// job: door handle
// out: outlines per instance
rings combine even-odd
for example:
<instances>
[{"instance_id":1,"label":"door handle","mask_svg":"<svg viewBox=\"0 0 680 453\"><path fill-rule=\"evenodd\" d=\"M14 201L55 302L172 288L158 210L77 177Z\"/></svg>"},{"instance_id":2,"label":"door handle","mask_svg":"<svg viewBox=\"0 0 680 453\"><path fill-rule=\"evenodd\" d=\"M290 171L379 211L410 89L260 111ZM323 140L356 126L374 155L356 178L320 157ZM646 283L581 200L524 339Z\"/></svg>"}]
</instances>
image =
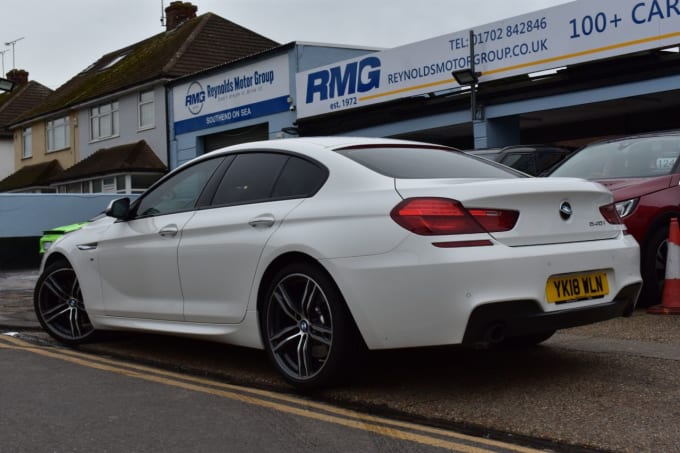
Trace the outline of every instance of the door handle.
<instances>
[{"instance_id":1,"label":"door handle","mask_svg":"<svg viewBox=\"0 0 680 453\"><path fill-rule=\"evenodd\" d=\"M162 237L173 237L177 235L178 231L179 231L177 226L175 225L169 225L164 227L157 233Z\"/></svg>"},{"instance_id":2,"label":"door handle","mask_svg":"<svg viewBox=\"0 0 680 453\"><path fill-rule=\"evenodd\" d=\"M249 225L255 228L260 227L270 227L274 225L275 221L274 215L269 214L259 216L249 221Z\"/></svg>"}]
</instances>

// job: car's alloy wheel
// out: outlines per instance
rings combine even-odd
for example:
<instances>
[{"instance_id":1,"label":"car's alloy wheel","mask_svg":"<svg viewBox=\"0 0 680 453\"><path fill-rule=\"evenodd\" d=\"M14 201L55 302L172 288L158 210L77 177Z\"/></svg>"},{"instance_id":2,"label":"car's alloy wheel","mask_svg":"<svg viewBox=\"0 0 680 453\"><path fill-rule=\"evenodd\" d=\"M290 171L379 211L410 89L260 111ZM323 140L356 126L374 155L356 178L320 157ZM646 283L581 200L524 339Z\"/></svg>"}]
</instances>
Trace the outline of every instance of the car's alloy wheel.
<instances>
[{"instance_id":1,"label":"car's alloy wheel","mask_svg":"<svg viewBox=\"0 0 680 453\"><path fill-rule=\"evenodd\" d=\"M267 292L262 322L267 351L273 363L286 380L298 387L305 388L322 386L337 378L341 367L347 358L349 344L352 339L351 321L338 289L327 275L311 265L300 263L286 266L274 277Z\"/></svg>"},{"instance_id":2,"label":"car's alloy wheel","mask_svg":"<svg viewBox=\"0 0 680 453\"><path fill-rule=\"evenodd\" d=\"M66 344L76 344L84 342L94 334L94 328L86 312L80 287L77 277L73 269L68 263L60 261L47 267L38 279L34 294L34 307L36 315L41 325L52 337Z\"/></svg>"}]
</instances>

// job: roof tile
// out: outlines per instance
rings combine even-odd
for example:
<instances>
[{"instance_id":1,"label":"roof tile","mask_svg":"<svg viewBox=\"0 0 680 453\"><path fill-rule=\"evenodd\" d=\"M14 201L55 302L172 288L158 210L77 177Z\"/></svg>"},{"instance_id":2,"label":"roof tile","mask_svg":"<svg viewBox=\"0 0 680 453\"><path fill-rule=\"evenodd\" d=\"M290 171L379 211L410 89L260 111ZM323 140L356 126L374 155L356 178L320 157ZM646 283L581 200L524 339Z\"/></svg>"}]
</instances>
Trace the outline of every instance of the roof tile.
<instances>
[{"instance_id":1,"label":"roof tile","mask_svg":"<svg viewBox=\"0 0 680 453\"><path fill-rule=\"evenodd\" d=\"M33 187L44 187L49 185L51 178L55 177L62 172L62 168L57 160L50 160L52 161L32 165L24 166L0 182L0 192L7 192L22 189L27 189Z\"/></svg>"},{"instance_id":2,"label":"roof tile","mask_svg":"<svg viewBox=\"0 0 680 453\"><path fill-rule=\"evenodd\" d=\"M195 18L188 20L173 30L163 32L140 42L105 55L89 67L57 89L43 104L20 118L21 121L48 114L152 81L186 75L276 47L278 43L212 13L206 13Z\"/></svg>"},{"instance_id":3,"label":"roof tile","mask_svg":"<svg viewBox=\"0 0 680 453\"><path fill-rule=\"evenodd\" d=\"M42 102L54 91L35 81L29 81L29 82L16 87L12 92L0 94L0 137L12 137L12 132L8 126L14 122L19 117L42 103Z\"/></svg>"},{"instance_id":4,"label":"roof tile","mask_svg":"<svg viewBox=\"0 0 680 453\"><path fill-rule=\"evenodd\" d=\"M144 140L134 143L101 149L85 159L52 178L50 182L61 182L115 173L130 172L166 172L167 168Z\"/></svg>"}]
</instances>

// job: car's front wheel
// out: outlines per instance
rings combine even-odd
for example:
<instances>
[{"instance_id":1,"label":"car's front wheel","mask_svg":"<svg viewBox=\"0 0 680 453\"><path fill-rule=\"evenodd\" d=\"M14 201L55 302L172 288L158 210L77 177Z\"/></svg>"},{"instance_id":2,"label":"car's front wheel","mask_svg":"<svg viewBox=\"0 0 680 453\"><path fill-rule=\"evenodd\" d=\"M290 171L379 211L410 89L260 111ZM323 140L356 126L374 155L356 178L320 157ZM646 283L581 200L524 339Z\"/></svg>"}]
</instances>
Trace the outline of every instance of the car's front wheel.
<instances>
[{"instance_id":1,"label":"car's front wheel","mask_svg":"<svg viewBox=\"0 0 680 453\"><path fill-rule=\"evenodd\" d=\"M63 343L72 345L79 344L91 339L95 331L86 311L79 282L74 270L67 261L58 261L46 267L37 282L34 293L34 307L37 318L44 329L54 338Z\"/></svg>"},{"instance_id":2,"label":"car's front wheel","mask_svg":"<svg viewBox=\"0 0 680 453\"><path fill-rule=\"evenodd\" d=\"M353 324L341 294L337 287L328 275L317 267L308 263L294 263L286 266L278 272L270 282L264 303L261 321L265 346L272 362L285 379L296 387L305 389L323 386L333 382L345 368L346 363L352 350L351 346L355 340Z\"/></svg>"}]
</instances>

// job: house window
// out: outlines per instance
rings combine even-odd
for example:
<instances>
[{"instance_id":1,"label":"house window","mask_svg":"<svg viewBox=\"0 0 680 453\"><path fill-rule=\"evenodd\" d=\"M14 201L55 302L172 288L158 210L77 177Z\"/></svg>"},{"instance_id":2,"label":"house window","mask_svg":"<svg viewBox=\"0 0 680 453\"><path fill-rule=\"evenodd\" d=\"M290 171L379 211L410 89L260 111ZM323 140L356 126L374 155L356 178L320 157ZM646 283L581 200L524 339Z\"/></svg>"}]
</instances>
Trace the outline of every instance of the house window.
<instances>
[{"instance_id":1,"label":"house window","mask_svg":"<svg viewBox=\"0 0 680 453\"><path fill-rule=\"evenodd\" d=\"M91 140L94 141L101 140L119 135L119 106L117 101L106 104L101 104L90 109Z\"/></svg>"},{"instance_id":2,"label":"house window","mask_svg":"<svg viewBox=\"0 0 680 453\"><path fill-rule=\"evenodd\" d=\"M147 189L162 176L159 174L132 174L131 177L131 193L141 193Z\"/></svg>"},{"instance_id":3,"label":"house window","mask_svg":"<svg viewBox=\"0 0 680 453\"><path fill-rule=\"evenodd\" d=\"M114 177L107 177L102 180L102 192L107 193L115 193L116 191L116 181Z\"/></svg>"},{"instance_id":4,"label":"house window","mask_svg":"<svg viewBox=\"0 0 680 453\"><path fill-rule=\"evenodd\" d=\"M60 185L56 188L58 193L87 193L88 186L86 182L77 182L73 183L69 183Z\"/></svg>"},{"instance_id":5,"label":"house window","mask_svg":"<svg viewBox=\"0 0 680 453\"><path fill-rule=\"evenodd\" d=\"M116 177L116 192L119 193L127 193L127 176L125 175L120 175Z\"/></svg>"},{"instance_id":6,"label":"house window","mask_svg":"<svg viewBox=\"0 0 680 453\"><path fill-rule=\"evenodd\" d=\"M50 152L67 148L70 146L69 133L69 118L68 116L53 120L47 121L47 151Z\"/></svg>"},{"instance_id":7,"label":"house window","mask_svg":"<svg viewBox=\"0 0 680 453\"><path fill-rule=\"evenodd\" d=\"M152 128L155 122L154 113L154 91L147 91L145 92L140 92L138 98L138 129L145 129Z\"/></svg>"},{"instance_id":8,"label":"house window","mask_svg":"<svg viewBox=\"0 0 680 453\"><path fill-rule=\"evenodd\" d=\"M30 127L23 129L22 144L22 158L28 158L32 157L32 129L33 128Z\"/></svg>"}]
</instances>

